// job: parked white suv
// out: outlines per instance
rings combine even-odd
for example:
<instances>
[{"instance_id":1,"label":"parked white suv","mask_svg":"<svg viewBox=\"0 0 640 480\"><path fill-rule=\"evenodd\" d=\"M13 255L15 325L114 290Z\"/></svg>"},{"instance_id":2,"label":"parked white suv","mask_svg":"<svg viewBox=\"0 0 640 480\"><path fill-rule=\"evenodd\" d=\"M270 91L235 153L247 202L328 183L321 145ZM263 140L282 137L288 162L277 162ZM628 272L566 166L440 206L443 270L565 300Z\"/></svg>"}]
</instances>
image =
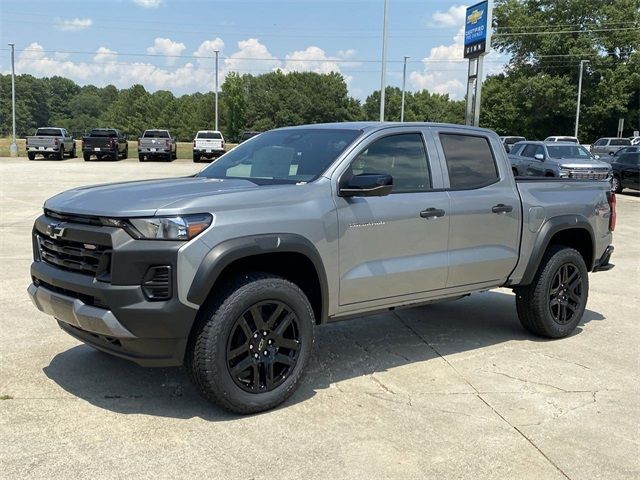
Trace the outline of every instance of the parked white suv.
<instances>
[{"instance_id":1,"label":"parked white suv","mask_svg":"<svg viewBox=\"0 0 640 480\"><path fill-rule=\"evenodd\" d=\"M579 142L577 138L578 137L568 136L550 136L545 139L544 142L567 142L574 143L578 144Z\"/></svg>"},{"instance_id":2,"label":"parked white suv","mask_svg":"<svg viewBox=\"0 0 640 480\"><path fill-rule=\"evenodd\" d=\"M210 159L217 158L225 153L225 141L221 132L213 130L202 130L197 132L195 139L193 141L193 162L200 162L203 158Z\"/></svg>"}]
</instances>

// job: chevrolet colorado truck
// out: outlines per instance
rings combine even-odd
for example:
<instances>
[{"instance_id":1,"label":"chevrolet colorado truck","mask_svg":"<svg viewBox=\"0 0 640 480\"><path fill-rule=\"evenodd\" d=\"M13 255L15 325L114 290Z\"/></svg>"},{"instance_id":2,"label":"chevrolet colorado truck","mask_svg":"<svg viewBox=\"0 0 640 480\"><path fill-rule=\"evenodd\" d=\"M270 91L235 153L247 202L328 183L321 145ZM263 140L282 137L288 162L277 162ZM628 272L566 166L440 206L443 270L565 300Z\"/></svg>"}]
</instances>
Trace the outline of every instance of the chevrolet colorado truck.
<instances>
[{"instance_id":1,"label":"chevrolet colorado truck","mask_svg":"<svg viewBox=\"0 0 640 480\"><path fill-rule=\"evenodd\" d=\"M312 352L315 328L327 322L398 308L449 300L498 287L514 289L518 316L525 329L547 338L569 336L580 322L587 303L590 272L611 269L612 235L616 222L615 197L606 181L551 178L515 179L498 135L488 130L448 124L364 122L301 126L272 130L244 142L196 174L180 178L107 184L73 189L48 199L33 228L33 260L28 292L37 308L55 318L63 331L100 350L148 366L184 366L202 396L233 412L248 413L263 411L281 403L294 392Z\"/></svg>"},{"instance_id":2,"label":"chevrolet colorado truck","mask_svg":"<svg viewBox=\"0 0 640 480\"><path fill-rule=\"evenodd\" d=\"M139 161L143 161L155 159L161 159L167 161L171 161L177 159L177 143L175 138L171 136L169 130L147 129L138 140L138 153Z\"/></svg>"},{"instance_id":3,"label":"chevrolet colorado truck","mask_svg":"<svg viewBox=\"0 0 640 480\"><path fill-rule=\"evenodd\" d=\"M76 143L71 135L64 128L52 127L37 128L35 135L26 137L26 145L27 155L29 160L34 160L36 155L40 154L45 158L52 158L63 161L65 154L68 154L69 158L76 158Z\"/></svg>"},{"instance_id":4,"label":"chevrolet colorado truck","mask_svg":"<svg viewBox=\"0 0 640 480\"><path fill-rule=\"evenodd\" d=\"M128 158L128 146L127 137L118 130L110 128L95 128L90 131L89 135L83 137L82 142L83 157L85 161L89 161L93 155L99 160L108 159L116 161L122 158L124 159Z\"/></svg>"}]
</instances>

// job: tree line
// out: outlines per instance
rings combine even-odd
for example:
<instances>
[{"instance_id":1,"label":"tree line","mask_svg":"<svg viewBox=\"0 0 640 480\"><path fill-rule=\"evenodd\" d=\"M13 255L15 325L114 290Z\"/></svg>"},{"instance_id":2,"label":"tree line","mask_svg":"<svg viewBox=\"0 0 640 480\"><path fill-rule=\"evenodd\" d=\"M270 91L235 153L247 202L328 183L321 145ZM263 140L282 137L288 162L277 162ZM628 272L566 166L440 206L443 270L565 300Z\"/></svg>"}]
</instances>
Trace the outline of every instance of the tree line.
<instances>
[{"instance_id":1,"label":"tree line","mask_svg":"<svg viewBox=\"0 0 640 480\"><path fill-rule=\"evenodd\" d=\"M581 141L590 143L599 137L615 135L619 118L625 119L625 135L640 128L640 13L637 0L606 0L598 3L580 0L495 0L493 48L511 57L504 73L487 77L483 87L480 124L503 135L520 135L533 139L573 133L580 59L589 60L584 71L581 117L579 136ZM190 141L199 129L214 128L214 94L210 92L176 96L168 91L148 92L141 84L120 90L112 85L100 88L92 85L80 86L71 80L57 76L47 78L19 75L16 79L16 114L17 134L22 137L31 134L39 126L61 126L78 136L94 127L114 127L134 139L147 128L167 128L182 141ZM290 72L275 71L261 75L231 73L226 78L219 95L219 126L227 138L234 140L244 130L261 131L283 126L309 123L378 120L380 91L374 91L363 101L350 97L344 77L338 73ZM453 100L448 95L422 91L405 93L405 121L464 123L464 101ZM0 135L7 136L11 131L11 80L9 75L0 75ZM401 90L395 87L386 87L385 120L396 121L400 118Z\"/></svg>"}]
</instances>

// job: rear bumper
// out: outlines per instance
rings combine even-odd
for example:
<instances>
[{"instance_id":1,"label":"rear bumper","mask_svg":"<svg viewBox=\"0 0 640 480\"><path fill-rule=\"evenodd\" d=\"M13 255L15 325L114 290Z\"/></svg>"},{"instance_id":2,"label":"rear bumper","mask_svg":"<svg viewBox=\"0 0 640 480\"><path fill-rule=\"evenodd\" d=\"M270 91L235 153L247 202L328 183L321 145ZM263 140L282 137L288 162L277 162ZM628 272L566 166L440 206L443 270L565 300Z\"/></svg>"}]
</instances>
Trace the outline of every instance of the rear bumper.
<instances>
[{"instance_id":1,"label":"rear bumper","mask_svg":"<svg viewBox=\"0 0 640 480\"><path fill-rule=\"evenodd\" d=\"M195 148L194 150L193 148L193 153L198 155L202 157L211 158L215 158L220 156L224 154L226 150L222 149L209 149L209 151L206 150L208 149L201 149Z\"/></svg>"},{"instance_id":2,"label":"rear bumper","mask_svg":"<svg viewBox=\"0 0 640 480\"><path fill-rule=\"evenodd\" d=\"M27 146L26 149L27 152L40 153L54 153L59 151L60 147L59 146L53 147L37 147Z\"/></svg>"},{"instance_id":3,"label":"rear bumper","mask_svg":"<svg viewBox=\"0 0 640 480\"><path fill-rule=\"evenodd\" d=\"M601 258L597 260L592 271L594 272L605 271L611 270L615 265L610 263L610 259L613 253L614 249L613 245L609 245L605 250Z\"/></svg>"}]
</instances>

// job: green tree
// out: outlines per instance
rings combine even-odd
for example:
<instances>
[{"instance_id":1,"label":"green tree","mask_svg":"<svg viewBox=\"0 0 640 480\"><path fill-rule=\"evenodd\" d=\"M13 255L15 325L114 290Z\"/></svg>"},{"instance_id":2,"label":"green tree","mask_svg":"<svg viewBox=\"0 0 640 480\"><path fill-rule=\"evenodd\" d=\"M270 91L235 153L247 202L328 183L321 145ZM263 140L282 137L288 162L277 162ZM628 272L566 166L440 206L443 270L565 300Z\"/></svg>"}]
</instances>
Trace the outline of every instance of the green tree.
<instances>
[{"instance_id":1,"label":"green tree","mask_svg":"<svg viewBox=\"0 0 640 480\"><path fill-rule=\"evenodd\" d=\"M226 78L221 88L221 107L225 120L223 124L225 128L226 135L230 138L235 140L246 127L247 119L246 115L247 105L245 81L238 73L231 72Z\"/></svg>"}]
</instances>

